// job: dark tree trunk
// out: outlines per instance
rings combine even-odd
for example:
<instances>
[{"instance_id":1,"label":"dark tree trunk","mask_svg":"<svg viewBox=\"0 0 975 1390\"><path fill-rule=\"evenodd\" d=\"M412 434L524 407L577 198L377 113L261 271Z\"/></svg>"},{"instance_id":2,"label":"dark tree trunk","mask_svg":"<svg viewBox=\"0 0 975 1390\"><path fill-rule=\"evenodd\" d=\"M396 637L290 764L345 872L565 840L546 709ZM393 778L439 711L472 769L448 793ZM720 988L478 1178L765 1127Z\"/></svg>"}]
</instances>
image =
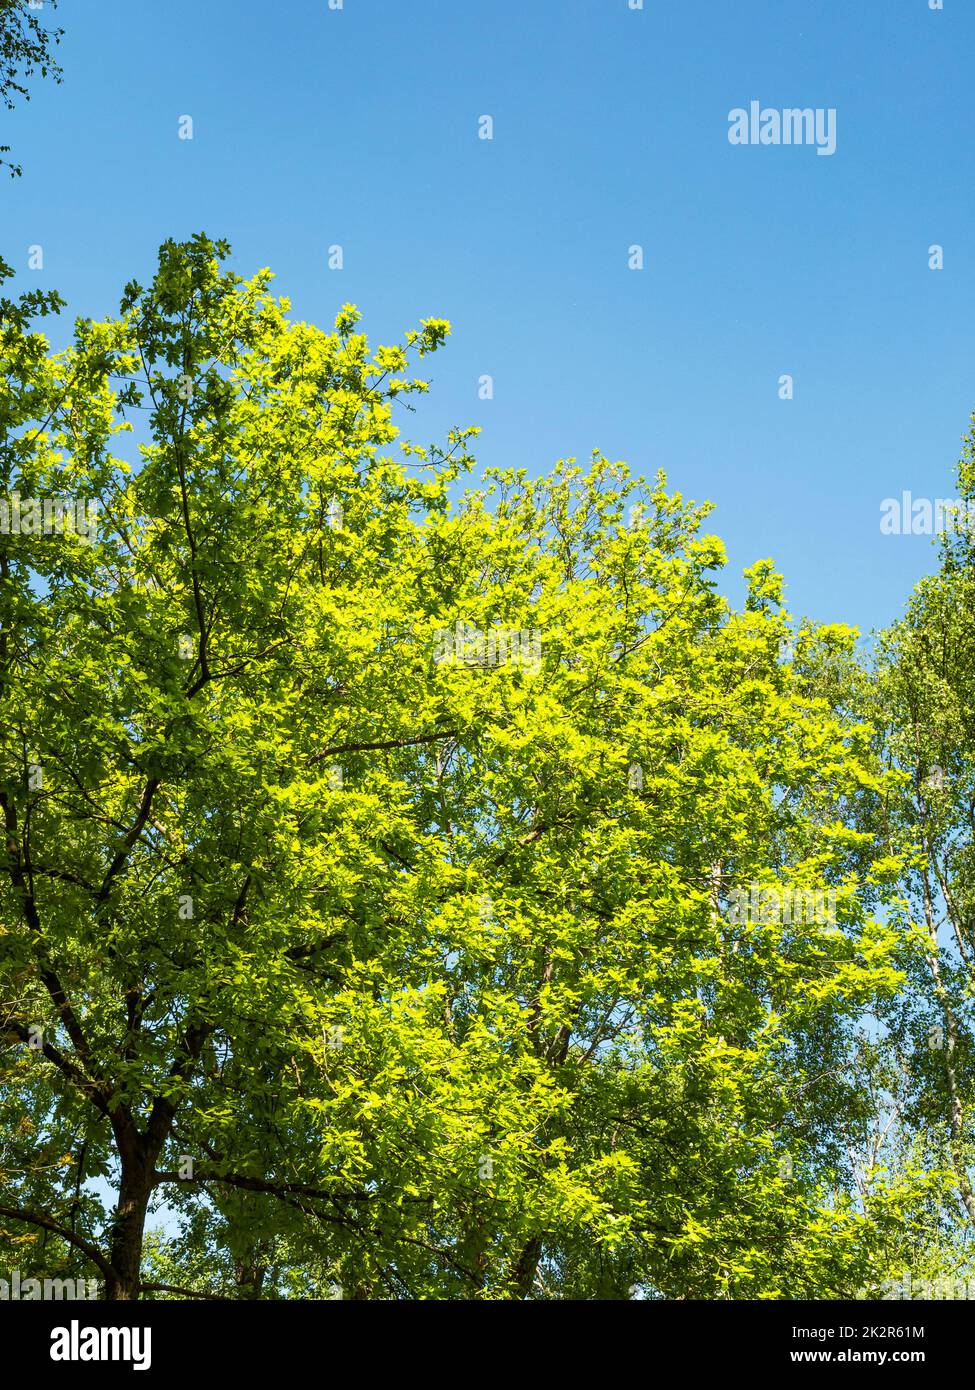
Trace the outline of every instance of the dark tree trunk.
<instances>
[{"instance_id":1,"label":"dark tree trunk","mask_svg":"<svg viewBox=\"0 0 975 1390\"><path fill-rule=\"evenodd\" d=\"M235 1281L243 1299L257 1300L261 1298L267 1271L265 1264L238 1259L235 1263Z\"/></svg>"},{"instance_id":2,"label":"dark tree trunk","mask_svg":"<svg viewBox=\"0 0 975 1390\"><path fill-rule=\"evenodd\" d=\"M523 1249L514 1271L514 1297L522 1300L528 1298L533 1289L536 1273L542 1250L542 1236L534 1236L527 1243Z\"/></svg>"},{"instance_id":3,"label":"dark tree trunk","mask_svg":"<svg viewBox=\"0 0 975 1390\"><path fill-rule=\"evenodd\" d=\"M131 1301L139 1298L141 1287L141 1263L147 1207L151 1193L154 1164L147 1151L143 1136L135 1135L124 1146L121 1159L121 1181L112 1228L110 1258L113 1275L106 1280L105 1297L110 1300Z\"/></svg>"}]
</instances>

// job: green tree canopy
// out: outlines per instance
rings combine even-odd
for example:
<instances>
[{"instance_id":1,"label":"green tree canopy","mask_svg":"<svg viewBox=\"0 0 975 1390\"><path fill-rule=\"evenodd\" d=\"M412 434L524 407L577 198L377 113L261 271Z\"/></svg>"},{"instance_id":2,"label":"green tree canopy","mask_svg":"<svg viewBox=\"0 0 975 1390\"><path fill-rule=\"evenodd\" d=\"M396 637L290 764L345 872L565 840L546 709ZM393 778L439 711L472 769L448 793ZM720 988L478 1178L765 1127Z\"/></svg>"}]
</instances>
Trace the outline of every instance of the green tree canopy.
<instances>
[{"instance_id":1,"label":"green tree canopy","mask_svg":"<svg viewBox=\"0 0 975 1390\"><path fill-rule=\"evenodd\" d=\"M723 546L702 529L707 511L597 455L585 469L567 460L542 480L502 469L468 484L470 429L426 449L400 439L397 412L428 384L412 374L450 333L444 320L427 319L398 345L371 350L349 305L329 332L289 319L263 271L247 282L225 269L225 243L166 243L151 285L128 284L117 319L77 322L71 347L54 354L36 321L60 306L54 296L4 302L0 404L0 805L6 829L0 888L0 1003L4 1027L0 1220L9 1240L47 1235L122 1299L208 1277L228 1296L277 1296L334 1281L351 1297L844 1297L863 1285L878 1230L898 1216L898 1191L878 1188L871 1215L844 1189L836 1126L856 1100L844 1072L851 1030L903 981L904 932L883 910L900 866L873 822L891 784L871 735L819 678L824 663L853 650L850 630L806 624L793 634L772 564L754 564L740 612L718 593ZM186 1214L183 1246L145 1248L146 1211L160 1195ZM118 1191L107 1212L86 1181L103 1174Z\"/></svg>"}]
</instances>

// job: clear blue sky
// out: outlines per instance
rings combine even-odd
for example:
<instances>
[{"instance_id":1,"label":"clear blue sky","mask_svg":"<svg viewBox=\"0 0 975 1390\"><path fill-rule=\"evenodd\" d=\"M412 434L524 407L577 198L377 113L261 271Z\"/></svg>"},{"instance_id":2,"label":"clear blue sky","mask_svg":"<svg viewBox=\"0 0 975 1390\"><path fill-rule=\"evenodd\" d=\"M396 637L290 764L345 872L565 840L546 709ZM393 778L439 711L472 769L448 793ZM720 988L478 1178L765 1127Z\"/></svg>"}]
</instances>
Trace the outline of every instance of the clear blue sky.
<instances>
[{"instance_id":1,"label":"clear blue sky","mask_svg":"<svg viewBox=\"0 0 975 1390\"><path fill-rule=\"evenodd\" d=\"M975 3L947 0L941 13L919 0L649 0L636 12L623 0L346 0L340 12L320 0L62 0L64 86L36 85L31 104L0 120L25 176L1 183L0 253L23 270L20 281L60 288L74 312L100 316L115 310L124 280L148 277L159 241L201 230L231 239L241 273L271 265L297 316L329 324L342 301L356 302L375 341L394 339L424 316L445 315L455 325L450 347L431 362L435 389L413 424L422 443L454 424L480 423L479 459L543 472L558 458L600 450L649 476L661 466L684 494L717 503L711 527L725 538L733 570L771 554L785 573L791 611L870 628L889 622L937 555L926 537L880 535L880 500L890 495L947 496L975 395L972 319L975 287ZM837 108L837 152L728 144L728 112L755 99L768 107ZM44 246L44 271L27 271L27 247ZM630 244L644 245L646 269L627 269ZM327 270L331 243L344 246L345 270ZM945 246L945 270L927 268L931 243ZM781 374L795 376L795 400L777 398ZM477 379L494 376L495 400L478 400ZM480 115L494 117L494 141L476 138ZM194 140L177 139L179 116L193 116Z\"/></svg>"}]
</instances>

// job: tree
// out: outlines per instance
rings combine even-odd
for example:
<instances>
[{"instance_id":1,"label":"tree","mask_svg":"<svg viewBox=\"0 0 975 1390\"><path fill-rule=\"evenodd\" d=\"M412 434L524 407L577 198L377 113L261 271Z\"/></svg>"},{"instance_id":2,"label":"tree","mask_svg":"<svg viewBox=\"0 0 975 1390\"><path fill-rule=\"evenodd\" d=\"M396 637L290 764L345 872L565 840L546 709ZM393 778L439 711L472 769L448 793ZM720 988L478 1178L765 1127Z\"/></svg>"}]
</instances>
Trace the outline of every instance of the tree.
<instances>
[{"instance_id":1,"label":"tree","mask_svg":"<svg viewBox=\"0 0 975 1390\"><path fill-rule=\"evenodd\" d=\"M49 76L60 84L63 72L53 56L64 30L44 28L39 15L27 0L0 0L0 99L8 111L13 108L18 97L30 100L30 93L24 82L38 72L43 79ZM0 166L7 164L13 178L22 173L22 167L2 158L11 151L9 146L0 144ZM56 8L58 0L50 0L52 8Z\"/></svg>"},{"instance_id":2,"label":"tree","mask_svg":"<svg viewBox=\"0 0 975 1390\"><path fill-rule=\"evenodd\" d=\"M904 914L921 944L912 974L913 989L891 1022L903 1051L911 1056L913 1120L929 1134L939 1136L941 1152L953 1171L956 1198L971 1225L975 1227L975 1195L969 1115L975 1099L972 1064L975 1053L972 1007L975 966L975 646L970 616L975 598L975 536L971 525L975 495L975 417L958 473L958 504L941 539L941 569L918 583L903 618L884 635L869 700L875 724L882 735L881 755L898 775L897 792L885 809L886 835L898 844L906 866L903 882Z\"/></svg>"},{"instance_id":3,"label":"tree","mask_svg":"<svg viewBox=\"0 0 975 1390\"><path fill-rule=\"evenodd\" d=\"M753 565L741 613L716 593L722 544L701 531L706 511L596 455L586 471L566 461L544 480L501 470L459 495L471 430L455 430L444 449L399 443L393 410L426 387L407 364L442 347L450 326L437 318L372 354L348 305L330 333L289 321L264 272L245 282L221 266L229 248L201 237L163 246L151 286L127 285L118 319L77 323L73 346L54 356L30 320L53 306L40 298L5 304L0 444L8 529L0 537L0 803L7 830L0 904L5 1101L13 1134L0 1217L10 1229L48 1228L101 1273L111 1299L176 1287L174 1259L194 1278L207 1244L219 1245L226 1296L287 1293L300 1269L357 1297L837 1297L863 1284L876 1230L846 1194L832 1136L849 1101L844 1054L858 1017L899 988L901 935L880 909L900 867L865 824L889 790L866 727L817 690L810 674L854 639L846 629L802 627L794 660L781 656L789 622L771 563ZM160 1193L187 1213L183 1241L144 1259L147 1211ZM30 1161L30 1134L72 1152L69 1170ZM84 1177L111 1174L118 1200L100 1221ZM139 456L119 455L129 432Z\"/></svg>"}]
</instances>

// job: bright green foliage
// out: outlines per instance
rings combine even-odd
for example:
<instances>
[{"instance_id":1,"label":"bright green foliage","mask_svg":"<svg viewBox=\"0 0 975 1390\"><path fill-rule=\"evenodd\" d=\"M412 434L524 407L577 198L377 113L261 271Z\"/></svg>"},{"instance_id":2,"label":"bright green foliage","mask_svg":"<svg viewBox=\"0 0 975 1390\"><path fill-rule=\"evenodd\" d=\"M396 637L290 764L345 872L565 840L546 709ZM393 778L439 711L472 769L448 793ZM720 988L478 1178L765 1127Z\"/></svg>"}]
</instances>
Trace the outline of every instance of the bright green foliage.
<instances>
[{"instance_id":1,"label":"bright green foliage","mask_svg":"<svg viewBox=\"0 0 975 1390\"><path fill-rule=\"evenodd\" d=\"M220 266L228 248L202 239L164 246L152 286L128 285L119 320L78 324L72 349L54 356L17 306L5 307L0 432L3 495L98 499L98 535L0 534L0 774L8 840L0 898L0 986L5 1016L2 1228L21 1235L39 1211L103 1274L112 1297L137 1297L141 1282L279 1297L340 1284L347 1297L831 1297L864 1285L879 1229L897 1217L897 1191L878 1187L874 1220L844 1191L834 1129L852 1101L843 1076L850 1028L901 983L902 935L879 911L899 864L867 826L888 789L866 724L853 722L820 679L824 663L853 648L849 630L804 625L787 660L780 579L767 561L752 567L742 613L717 593L723 547L701 530L706 511L596 455L586 470L564 462L546 480L499 472L460 495L470 430L429 451L398 441L399 403L425 388L410 363L440 348L450 327L430 319L398 346L370 350L348 305L330 333L288 320L264 273L245 283ZM835 921L732 910L753 888L835 891ZM186 1210L186 1236L140 1266L146 1204L153 1193ZM82 1174L109 1173L121 1189L116 1212L102 1224L78 1185ZM458 621L475 632L456 652Z\"/></svg>"}]
</instances>

